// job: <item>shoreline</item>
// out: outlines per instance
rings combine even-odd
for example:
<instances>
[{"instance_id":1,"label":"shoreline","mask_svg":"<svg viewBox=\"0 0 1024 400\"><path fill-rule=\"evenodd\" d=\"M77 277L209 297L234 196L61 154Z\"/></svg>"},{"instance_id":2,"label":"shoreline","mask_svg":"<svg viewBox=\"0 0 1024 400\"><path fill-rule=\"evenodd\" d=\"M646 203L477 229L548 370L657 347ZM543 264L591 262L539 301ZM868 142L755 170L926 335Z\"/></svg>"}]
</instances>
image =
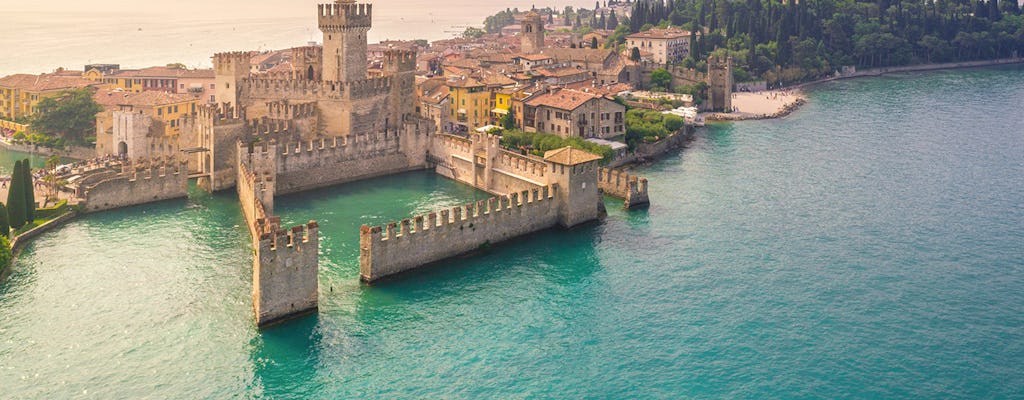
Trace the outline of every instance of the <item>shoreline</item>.
<instances>
[{"instance_id":1,"label":"shoreline","mask_svg":"<svg viewBox=\"0 0 1024 400\"><path fill-rule=\"evenodd\" d=\"M757 92L759 96L763 93L770 93L774 94L792 92L796 99L786 103L771 113L750 113L738 112L734 113L714 112L703 113L708 122L759 120L774 119L786 117L796 111L808 101L804 89L828 82L867 77L877 77L897 73L921 72L987 67L1024 64L1024 57L989 60L930 64L922 64L898 67L875 68L856 72L849 74L820 79L765 92Z\"/></svg>"}]
</instances>

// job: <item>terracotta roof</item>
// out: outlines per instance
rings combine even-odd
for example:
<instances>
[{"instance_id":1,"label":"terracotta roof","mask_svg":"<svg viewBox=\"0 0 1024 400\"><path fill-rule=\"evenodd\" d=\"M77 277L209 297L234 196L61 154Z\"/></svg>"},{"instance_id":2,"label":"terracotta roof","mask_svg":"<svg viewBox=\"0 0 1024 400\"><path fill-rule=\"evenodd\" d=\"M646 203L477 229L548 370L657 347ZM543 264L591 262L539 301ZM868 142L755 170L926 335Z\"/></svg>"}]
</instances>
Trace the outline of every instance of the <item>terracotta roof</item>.
<instances>
[{"instance_id":1,"label":"terracotta roof","mask_svg":"<svg viewBox=\"0 0 1024 400\"><path fill-rule=\"evenodd\" d=\"M569 147L564 147L559 149L547 151L544 156L545 160L558 164L565 165L577 165L602 159L602 157L589 152Z\"/></svg>"},{"instance_id":2,"label":"terracotta roof","mask_svg":"<svg viewBox=\"0 0 1024 400\"><path fill-rule=\"evenodd\" d=\"M103 85L102 83L88 80L77 76L67 76L51 74L34 75L26 74L16 74L0 78L0 87L16 89L32 92L44 92Z\"/></svg>"},{"instance_id":3,"label":"terracotta roof","mask_svg":"<svg viewBox=\"0 0 1024 400\"><path fill-rule=\"evenodd\" d=\"M569 61L602 62L615 52L610 49L568 48L545 48L542 53L562 62Z\"/></svg>"},{"instance_id":4,"label":"terracotta roof","mask_svg":"<svg viewBox=\"0 0 1024 400\"><path fill-rule=\"evenodd\" d=\"M112 106L127 105L145 107L149 107L169 105L195 101L196 99L193 95L185 94L175 94L158 91L147 91L139 93L134 93L117 90L100 90L94 96L94 100L98 103L105 106Z\"/></svg>"},{"instance_id":5,"label":"terracotta roof","mask_svg":"<svg viewBox=\"0 0 1024 400\"><path fill-rule=\"evenodd\" d=\"M486 85L472 78L464 77L451 77L446 82L447 86L452 87L462 88L477 87L482 87Z\"/></svg>"},{"instance_id":6,"label":"terracotta roof","mask_svg":"<svg viewBox=\"0 0 1024 400\"><path fill-rule=\"evenodd\" d=\"M568 89L562 89L540 95L527 101L526 104L532 106L545 106L570 111L576 109L593 99L602 97L595 94Z\"/></svg>"},{"instance_id":7,"label":"terracotta roof","mask_svg":"<svg viewBox=\"0 0 1024 400\"><path fill-rule=\"evenodd\" d=\"M128 78L215 78L214 69L204 69L192 70L179 68L163 67L151 67L137 70L120 70L110 75L111 77Z\"/></svg>"},{"instance_id":8,"label":"terracotta roof","mask_svg":"<svg viewBox=\"0 0 1024 400\"><path fill-rule=\"evenodd\" d=\"M540 61L547 60L551 59L551 57L543 54L522 54L524 55L519 55L516 57L523 59L525 59L531 61Z\"/></svg>"},{"instance_id":9,"label":"terracotta roof","mask_svg":"<svg viewBox=\"0 0 1024 400\"><path fill-rule=\"evenodd\" d=\"M671 28L665 29L659 29L655 28L649 30L628 35L627 38L648 39L668 39L685 37L689 37L691 33L684 30Z\"/></svg>"},{"instance_id":10,"label":"terracotta roof","mask_svg":"<svg viewBox=\"0 0 1024 400\"><path fill-rule=\"evenodd\" d=\"M589 71L577 69L572 67L567 67L563 68L543 68L536 70L535 74L538 75L548 77L565 77L584 74L589 76Z\"/></svg>"}]
</instances>

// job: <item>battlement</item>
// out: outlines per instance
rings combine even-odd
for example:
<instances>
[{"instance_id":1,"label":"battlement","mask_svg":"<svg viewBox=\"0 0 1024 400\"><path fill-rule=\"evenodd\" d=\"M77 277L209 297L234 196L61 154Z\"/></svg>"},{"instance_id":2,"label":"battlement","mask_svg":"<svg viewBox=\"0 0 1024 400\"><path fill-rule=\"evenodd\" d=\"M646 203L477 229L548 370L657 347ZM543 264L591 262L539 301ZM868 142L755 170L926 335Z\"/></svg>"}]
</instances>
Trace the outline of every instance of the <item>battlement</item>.
<instances>
[{"instance_id":1,"label":"battlement","mask_svg":"<svg viewBox=\"0 0 1024 400\"><path fill-rule=\"evenodd\" d=\"M384 52L383 63L385 70L392 73L403 72L415 72L416 69L417 55L414 50L394 49L386 49Z\"/></svg>"},{"instance_id":2,"label":"battlement","mask_svg":"<svg viewBox=\"0 0 1024 400\"><path fill-rule=\"evenodd\" d=\"M318 99L351 99L355 100L367 98L387 93L395 83L393 77L387 76L347 82L323 81L317 81L298 79L283 79L276 77L253 76L242 80L240 86L243 98L301 98L313 100Z\"/></svg>"},{"instance_id":3,"label":"battlement","mask_svg":"<svg viewBox=\"0 0 1024 400\"><path fill-rule=\"evenodd\" d=\"M357 4L353 2L345 2L339 1L332 4L322 4L318 5L318 23L320 30L337 32L355 29L359 29L368 30L372 24L372 4Z\"/></svg>"},{"instance_id":4,"label":"battlement","mask_svg":"<svg viewBox=\"0 0 1024 400\"><path fill-rule=\"evenodd\" d=\"M469 157L472 152L473 142L469 139L450 134L440 133L435 135L435 138L444 146L448 148Z\"/></svg>"},{"instance_id":5,"label":"battlement","mask_svg":"<svg viewBox=\"0 0 1024 400\"><path fill-rule=\"evenodd\" d=\"M475 250L490 243L495 243L557 225L559 204L557 184L514 193L507 196L494 197L465 205L374 227L363 225L360 231L360 274L363 281L371 281Z\"/></svg>"},{"instance_id":6,"label":"battlement","mask_svg":"<svg viewBox=\"0 0 1024 400\"><path fill-rule=\"evenodd\" d=\"M214 66L216 74L227 75L231 75L235 73L244 71L246 75L249 73L252 54L249 52L238 51L234 52L226 52L214 54L213 59Z\"/></svg>"},{"instance_id":7,"label":"battlement","mask_svg":"<svg viewBox=\"0 0 1024 400\"><path fill-rule=\"evenodd\" d=\"M171 157L155 157L153 158L145 158L133 159L121 164L121 170L116 177L121 178L126 178L130 180L143 179L150 179L154 177L165 177L169 175L177 175L183 173L187 173L187 161Z\"/></svg>"},{"instance_id":8,"label":"battlement","mask_svg":"<svg viewBox=\"0 0 1024 400\"><path fill-rule=\"evenodd\" d=\"M502 170L537 181L544 182L546 174L549 168L547 162L538 157L518 154L514 152L502 149L498 153L495 167Z\"/></svg>"},{"instance_id":9,"label":"battlement","mask_svg":"<svg viewBox=\"0 0 1024 400\"><path fill-rule=\"evenodd\" d=\"M236 107L228 103L221 103L217 104L204 104L197 106L194 118L211 124L215 126L238 123L245 121L246 108L243 106Z\"/></svg>"},{"instance_id":10,"label":"battlement","mask_svg":"<svg viewBox=\"0 0 1024 400\"><path fill-rule=\"evenodd\" d=\"M120 165L120 172L114 173L110 171L97 171L95 177L85 177L80 181L76 195L83 200L85 211L93 212L106 210L187 196L188 169L187 161L169 157L159 157L148 159L138 159L130 160Z\"/></svg>"},{"instance_id":11,"label":"battlement","mask_svg":"<svg viewBox=\"0 0 1024 400\"><path fill-rule=\"evenodd\" d=\"M400 135L395 132L380 132L373 134L360 134L341 137L322 138L305 141L293 141L281 144L280 156L282 164L294 165L317 164L323 159L342 160L365 159L400 153Z\"/></svg>"},{"instance_id":12,"label":"battlement","mask_svg":"<svg viewBox=\"0 0 1024 400\"><path fill-rule=\"evenodd\" d=\"M520 208L550 206L556 195L554 188L550 186L545 186L537 189L513 193L507 196L492 197L488 199L440 211L438 219L438 213L430 213L425 216L421 215L369 229L371 233L375 232L379 234L376 238L380 241L397 240L430 230L459 229L466 223L472 223L493 218L500 218L504 216L512 216Z\"/></svg>"},{"instance_id":13,"label":"battlement","mask_svg":"<svg viewBox=\"0 0 1024 400\"><path fill-rule=\"evenodd\" d=\"M318 225L316 221L311 221L304 225L293 226L289 229L278 229L271 231L262 233L259 239L261 248L265 248L271 251L282 251L289 250L293 251L298 248L300 244L315 244L318 240Z\"/></svg>"},{"instance_id":14,"label":"battlement","mask_svg":"<svg viewBox=\"0 0 1024 400\"><path fill-rule=\"evenodd\" d=\"M277 101L270 101L266 102L267 108L267 116L272 119L287 120L317 116L318 112L317 104L314 102L292 103L288 100L279 100Z\"/></svg>"},{"instance_id":15,"label":"battlement","mask_svg":"<svg viewBox=\"0 0 1024 400\"><path fill-rule=\"evenodd\" d=\"M625 208L630 208L649 203L648 188L648 182L646 178L635 176L619 170L614 170L606 168L600 168L598 171L598 187L606 194L614 197L623 198L625 201Z\"/></svg>"}]
</instances>

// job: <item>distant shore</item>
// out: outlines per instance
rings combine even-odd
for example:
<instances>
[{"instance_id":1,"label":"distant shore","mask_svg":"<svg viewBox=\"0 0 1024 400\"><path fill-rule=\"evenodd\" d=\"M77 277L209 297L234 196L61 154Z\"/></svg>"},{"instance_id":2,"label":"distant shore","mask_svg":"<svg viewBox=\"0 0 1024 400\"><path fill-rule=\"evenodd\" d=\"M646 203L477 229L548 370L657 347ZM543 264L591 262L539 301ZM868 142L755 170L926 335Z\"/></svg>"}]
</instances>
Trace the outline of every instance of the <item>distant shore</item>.
<instances>
[{"instance_id":1,"label":"distant shore","mask_svg":"<svg viewBox=\"0 0 1024 400\"><path fill-rule=\"evenodd\" d=\"M984 67L1019 64L1024 63L1024 57L979 61L913 65L909 66L879 68L869 69L803 83L782 89L759 92L741 92L733 94L733 106L736 111L729 113L717 112L705 113L705 119L709 121L729 121L771 119L784 117L794 112L807 102L803 89L823 83L839 80L882 76L888 74Z\"/></svg>"}]
</instances>

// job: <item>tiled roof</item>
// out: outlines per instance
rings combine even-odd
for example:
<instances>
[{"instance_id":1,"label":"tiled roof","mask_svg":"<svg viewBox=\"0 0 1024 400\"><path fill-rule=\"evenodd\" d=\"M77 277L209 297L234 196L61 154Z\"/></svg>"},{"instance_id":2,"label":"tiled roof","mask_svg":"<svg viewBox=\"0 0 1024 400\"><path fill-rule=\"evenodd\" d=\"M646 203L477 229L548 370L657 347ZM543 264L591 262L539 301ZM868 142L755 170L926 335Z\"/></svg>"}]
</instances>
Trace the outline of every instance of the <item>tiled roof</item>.
<instances>
[{"instance_id":1,"label":"tiled roof","mask_svg":"<svg viewBox=\"0 0 1024 400\"><path fill-rule=\"evenodd\" d=\"M150 107L177 104L193 101L197 99L193 95L185 94L175 94L158 91L147 91L139 93L134 93L117 90L100 90L94 96L94 100L98 103L105 106L112 106L127 105L145 107Z\"/></svg>"},{"instance_id":2,"label":"tiled roof","mask_svg":"<svg viewBox=\"0 0 1024 400\"><path fill-rule=\"evenodd\" d=\"M628 35L627 38L646 39L668 39L685 37L689 37L691 33L684 30L671 28L665 29L659 29L655 28L649 30Z\"/></svg>"},{"instance_id":3,"label":"tiled roof","mask_svg":"<svg viewBox=\"0 0 1024 400\"><path fill-rule=\"evenodd\" d=\"M137 70L121 70L111 74L112 77L125 78L215 78L214 71L210 69L191 70L187 69L166 67L150 67Z\"/></svg>"},{"instance_id":4,"label":"tiled roof","mask_svg":"<svg viewBox=\"0 0 1024 400\"><path fill-rule=\"evenodd\" d=\"M594 94L568 89L563 89L539 95L527 101L526 104L532 106L545 106L563 110L575 110L589 101L593 99L600 98L601 96Z\"/></svg>"},{"instance_id":5,"label":"tiled roof","mask_svg":"<svg viewBox=\"0 0 1024 400\"><path fill-rule=\"evenodd\" d=\"M473 87L482 87L486 85L472 78L464 77L451 77L447 80L446 84L450 87L466 88Z\"/></svg>"},{"instance_id":6,"label":"tiled roof","mask_svg":"<svg viewBox=\"0 0 1024 400\"><path fill-rule=\"evenodd\" d=\"M615 52L609 49L570 48L545 48L542 53L561 62L571 61L602 62Z\"/></svg>"},{"instance_id":7,"label":"tiled roof","mask_svg":"<svg viewBox=\"0 0 1024 400\"><path fill-rule=\"evenodd\" d=\"M544 159L557 164L566 165L577 165L602 159L602 157L589 152L569 147L565 147L558 149L545 152Z\"/></svg>"},{"instance_id":8,"label":"tiled roof","mask_svg":"<svg viewBox=\"0 0 1024 400\"><path fill-rule=\"evenodd\" d=\"M26 74L16 74L0 78L0 87L6 88L17 89L32 92L44 92L103 85L101 83L92 81L76 76L67 76L51 74L34 75Z\"/></svg>"}]
</instances>

